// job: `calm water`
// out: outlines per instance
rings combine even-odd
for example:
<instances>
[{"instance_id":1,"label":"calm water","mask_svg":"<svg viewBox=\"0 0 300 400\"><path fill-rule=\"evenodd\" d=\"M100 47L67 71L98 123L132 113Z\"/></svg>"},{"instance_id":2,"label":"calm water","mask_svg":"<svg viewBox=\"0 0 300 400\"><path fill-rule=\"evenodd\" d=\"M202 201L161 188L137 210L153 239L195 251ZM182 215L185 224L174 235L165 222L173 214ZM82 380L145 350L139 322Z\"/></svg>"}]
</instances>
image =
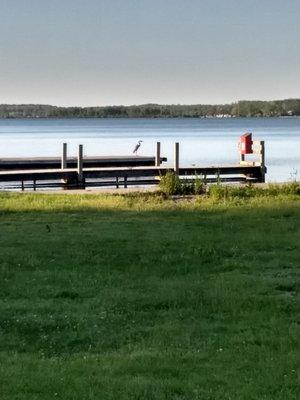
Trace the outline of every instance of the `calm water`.
<instances>
[{"instance_id":1,"label":"calm water","mask_svg":"<svg viewBox=\"0 0 300 400\"><path fill-rule=\"evenodd\" d=\"M267 177L268 181L280 181L294 179L299 180L300 172L300 118L256 118L252 119L66 119L45 120L37 119L0 120L0 157L27 156L52 156L61 154L62 143L66 141L69 145L69 154L76 154L78 143L84 144L84 155L126 155L131 154L134 146L139 139L143 140L139 155L154 155L156 141L162 141L162 154L168 157L169 162L172 162L172 148L175 141L180 142L180 162L185 165L200 164L215 165L221 163L233 163L238 162L238 154L237 143L240 135L247 131L252 132L255 140L265 140L266 152Z\"/></svg>"}]
</instances>

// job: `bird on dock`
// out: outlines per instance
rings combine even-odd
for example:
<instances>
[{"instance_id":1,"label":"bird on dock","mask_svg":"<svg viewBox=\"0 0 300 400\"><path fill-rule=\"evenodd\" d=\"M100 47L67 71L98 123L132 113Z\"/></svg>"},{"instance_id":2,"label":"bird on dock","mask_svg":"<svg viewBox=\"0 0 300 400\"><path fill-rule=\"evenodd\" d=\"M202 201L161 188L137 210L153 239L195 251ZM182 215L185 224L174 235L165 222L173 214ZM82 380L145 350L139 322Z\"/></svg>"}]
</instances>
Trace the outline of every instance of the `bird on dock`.
<instances>
[{"instance_id":1,"label":"bird on dock","mask_svg":"<svg viewBox=\"0 0 300 400\"><path fill-rule=\"evenodd\" d=\"M137 155L138 149L140 148L141 144L143 141L141 140L139 140L135 147L133 151L134 152L132 153Z\"/></svg>"}]
</instances>

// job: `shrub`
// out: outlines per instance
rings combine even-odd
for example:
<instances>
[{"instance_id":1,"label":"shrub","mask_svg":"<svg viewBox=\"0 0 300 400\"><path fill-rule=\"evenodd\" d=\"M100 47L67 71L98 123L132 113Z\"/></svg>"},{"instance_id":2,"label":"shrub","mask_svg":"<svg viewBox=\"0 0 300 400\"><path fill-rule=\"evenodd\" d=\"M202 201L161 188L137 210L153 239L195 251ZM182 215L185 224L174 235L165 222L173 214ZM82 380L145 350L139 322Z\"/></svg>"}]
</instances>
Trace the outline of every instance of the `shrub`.
<instances>
[{"instance_id":1,"label":"shrub","mask_svg":"<svg viewBox=\"0 0 300 400\"><path fill-rule=\"evenodd\" d=\"M163 177L162 175L159 186L162 192L167 195L180 195L201 194L205 193L205 186L202 180L198 176L194 180L190 180L186 178L180 180L180 178L172 171L168 171Z\"/></svg>"},{"instance_id":2,"label":"shrub","mask_svg":"<svg viewBox=\"0 0 300 400\"><path fill-rule=\"evenodd\" d=\"M201 180L197 175L196 178L194 182L194 193L197 194L204 194L206 191L206 187L203 180Z\"/></svg>"},{"instance_id":3,"label":"shrub","mask_svg":"<svg viewBox=\"0 0 300 400\"><path fill-rule=\"evenodd\" d=\"M173 171L168 171L165 175L161 176L160 183L159 181L159 186L161 190L164 194L169 195L181 194L182 191L180 179Z\"/></svg>"}]
</instances>

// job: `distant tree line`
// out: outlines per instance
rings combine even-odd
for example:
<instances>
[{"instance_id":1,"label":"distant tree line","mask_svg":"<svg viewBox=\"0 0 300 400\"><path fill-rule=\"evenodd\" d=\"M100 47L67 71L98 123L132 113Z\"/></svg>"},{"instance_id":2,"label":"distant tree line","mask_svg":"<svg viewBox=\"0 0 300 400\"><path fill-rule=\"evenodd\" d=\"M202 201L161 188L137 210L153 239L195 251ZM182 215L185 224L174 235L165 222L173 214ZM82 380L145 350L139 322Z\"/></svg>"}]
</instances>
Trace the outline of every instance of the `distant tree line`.
<instances>
[{"instance_id":1,"label":"distant tree line","mask_svg":"<svg viewBox=\"0 0 300 400\"><path fill-rule=\"evenodd\" d=\"M84 107L59 107L48 105L38 105L34 104L18 105L10 105L4 104L0 105L0 118L190 118L213 117L261 117L300 116L300 99L285 99L287 100L265 101L239 101L231 104L211 105L166 105L152 104L125 106Z\"/></svg>"}]
</instances>

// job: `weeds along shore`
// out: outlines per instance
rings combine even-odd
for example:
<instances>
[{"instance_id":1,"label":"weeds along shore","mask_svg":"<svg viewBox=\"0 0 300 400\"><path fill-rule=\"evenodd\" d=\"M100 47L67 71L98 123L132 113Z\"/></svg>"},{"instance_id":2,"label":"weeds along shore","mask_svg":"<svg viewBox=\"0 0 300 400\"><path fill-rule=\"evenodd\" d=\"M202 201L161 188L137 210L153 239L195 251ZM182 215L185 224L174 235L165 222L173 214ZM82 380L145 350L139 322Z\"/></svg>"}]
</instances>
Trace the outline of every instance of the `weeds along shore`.
<instances>
[{"instance_id":1,"label":"weeds along shore","mask_svg":"<svg viewBox=\"0 0 300 400\"><path fill-rule=\"evenodd\" d=\"M105 209L110 210L127 209L138 210L184 208L194 209L203 208L229 207L235 205L245 206L270 205L287 200L300 200L300 182L291 182L282 184L244 185L228 185L216 184L206 185L200 180L196 180L192 183L180 181L175 174L167 174L161 181L158 189L154 191L121 191L115 190L111 192L92 191L88 193L82 192L53 192L49 193L37 192L20 193L12 192L0 192L0 211L42 210L46 211L57 210L90 210Z\"/></svg>"}]
</instances>

